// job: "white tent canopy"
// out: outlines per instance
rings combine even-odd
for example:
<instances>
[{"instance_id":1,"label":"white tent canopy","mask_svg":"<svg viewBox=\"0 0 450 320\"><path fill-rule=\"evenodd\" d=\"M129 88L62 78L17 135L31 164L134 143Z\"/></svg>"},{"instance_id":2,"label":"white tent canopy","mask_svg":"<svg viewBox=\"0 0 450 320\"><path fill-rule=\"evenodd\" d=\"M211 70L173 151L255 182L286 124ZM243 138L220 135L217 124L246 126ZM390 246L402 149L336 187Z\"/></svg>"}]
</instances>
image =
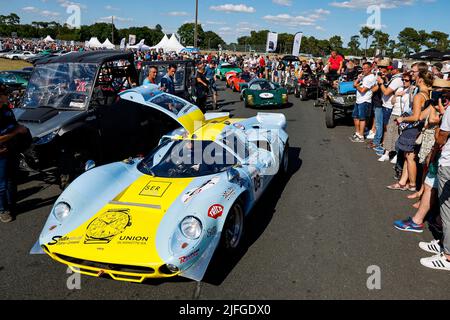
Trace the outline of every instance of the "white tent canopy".
<instances>
[{"instance_id":1,"label":"white tent canopy","mask_svg":"<svg viewBox=\"0 0 450 320\"><path fill-rule=\"evenodd\" d=\"M184 46L182 46L176 37L174 33L170 38L170 40L165 34L162 40L156 45L150 48L153 49L161 49L165 52L174 52L179 53L183 48L184 50Z\"/></svg>"},{"instance_id":2,"label":"white tent canopy","mask_svg":"<svg viewBox=\"0 0 450 320\"><path fill-rule=\"evenodd\" d=\"M163 48L165 52L170 52L174 51L174 52L178 53L183 49L186 47L182 46L176 37L173 33L167 44L165 48Z\"/></svg>"},{"instance_id":3,"label":"white tent canopy","mask_svg":"<svg viewBox=\"0 0 450 320\"><path fill-rule=\"evenodd\" d=\"M155 49L159 50L160 49L164 49L167 45L169 41L169 39L165 33L164 36L161 41L157 44L155 46L151 47L151 49Z\"/></svg>"},{"instance_id":4,"label":"white tent canopy","mask_svg":"<svg viewBox=\"0 0 450 320\"><path fill-rule=\"evenodd\" d=\"M44 40L46 42L54 42L54 38L53 40L49 34Z\"/></svg>"},{"instance_id":5,"label":"white tent canopy","mask_svg":"<svg viewBox=\"0 0 450 320\"><path fill-rule=\"evenodd\" d=\"M115 49L115 45L110 42L109 39L110 38L107 38L102 45L103 48L110 49Z\"/></svg>"},{"instance_id":6,"label":"white tent canopy","mask_svg":"<svg viewBox=\"0 0 450 320\"><path fill-rule=\"evenodd\" d=\"M91 48L102 48L103 46L100 42L97 37L93 37L89 40L88 45L88 47Z\"/></svg>"}]
</instances>

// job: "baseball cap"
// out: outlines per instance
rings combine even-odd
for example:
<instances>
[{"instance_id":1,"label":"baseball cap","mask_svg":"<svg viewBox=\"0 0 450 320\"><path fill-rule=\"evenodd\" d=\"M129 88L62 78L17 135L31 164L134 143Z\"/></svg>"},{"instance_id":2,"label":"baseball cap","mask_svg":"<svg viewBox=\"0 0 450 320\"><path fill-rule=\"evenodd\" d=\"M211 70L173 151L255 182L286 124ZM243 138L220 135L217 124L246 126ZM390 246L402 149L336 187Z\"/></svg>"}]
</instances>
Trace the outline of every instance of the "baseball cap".
<instances>
[{"instance_id":1,"label":"baseball cap","mask_svg":"<svg viewBox=\"0 0 450 320\"><path fill-rule=\"evenodd\" d=\"M403 69L403 63L401 61L395 60L392 65L393 69L399 70Z\"/></svg>"}]
</instances>

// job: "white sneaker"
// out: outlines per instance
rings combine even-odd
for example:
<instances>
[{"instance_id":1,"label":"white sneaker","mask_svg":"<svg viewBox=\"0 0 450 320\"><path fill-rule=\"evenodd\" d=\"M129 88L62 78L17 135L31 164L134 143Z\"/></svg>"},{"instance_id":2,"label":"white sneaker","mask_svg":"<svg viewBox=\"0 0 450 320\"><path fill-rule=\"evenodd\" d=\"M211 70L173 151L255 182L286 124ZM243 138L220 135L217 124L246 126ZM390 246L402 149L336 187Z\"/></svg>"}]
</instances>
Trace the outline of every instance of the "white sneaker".
<instances>
[{"instance_id":1,"label":"white sneaker","mask_svg":"<svg viewBox=\"0 0 450 320\"><path fill-rule=\"evenodd\" d=\"M389 154L390 153L386 152L377 160L380 162L390 161L389 160Z\"/></svg>"},{"instance_id":2,"label":"white sneaker","mask_svg":"<svg viewBox=\"0 0 450 320\"><path fill-rule=\"evenodd\" d=\"M393 156L395 157L390 161L390 163L395 164L397 163L397 155Z\"/></svg>"},{"instance_id":3,"label":"white sneaker","mask_svg":"<svg viewBox=\"0 0 450 320\"><path fill-rule=\"evenodd\" d=\"M419 247L423 250L427 252L432 253L438 254L442 252L442 248L439 243L439 240L433 240L430 242L419 242Z\"/></svg>"},{"instance_id":4,"label":"white sneaker","mask_svg":"<svg viewBox=\"0 0 450 320\"><path fill-rule=\"evenodd\" d=\"M373 140L375 137L375 132L374 132L370 130L366 137L366 139L368 139Z\"/></svg>"},{"instance_id":5,"label":"white sneaker","mask_svg":"<svg viewBox=\"0 0 450 320\"><path fill-rule=\"evenodd\" d=\"M441 254L438 254L428 258L424 258L420 259L420 263L424 266L430 268L440 270L445 270L450 271L450 262L448 261L443 253L439 253Z\"/></svg>"}]
</instances>

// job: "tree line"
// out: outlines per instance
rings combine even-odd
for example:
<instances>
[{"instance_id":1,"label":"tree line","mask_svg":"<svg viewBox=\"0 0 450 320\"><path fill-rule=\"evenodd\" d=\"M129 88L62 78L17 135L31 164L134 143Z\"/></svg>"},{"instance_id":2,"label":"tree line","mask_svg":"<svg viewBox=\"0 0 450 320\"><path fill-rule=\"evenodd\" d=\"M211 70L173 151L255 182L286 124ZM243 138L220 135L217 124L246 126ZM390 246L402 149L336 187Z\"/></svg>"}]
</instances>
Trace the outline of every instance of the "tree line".
<instances>
[{"instance_id":1,"label":"tree line","mask_svg":"<svg viewBox=\"0 0 450 320\"><path fill-rule=\"evenodd\" d=\"M72 28L66 24L62 25L55 21L34 21L29 24L21 24L19 15L12 13L9 15L0 15L0 36L9 37L15 32L19 38L43 38L49 35L54 39L65 40L71 40L83 42L93 37L97 37L102 42L108 39L113 42L112 35L114 35L114 44L119 44L122 38L127 38L131 34L136 35L137 40L145 39L146 44L156 44L161 40L164 35L161 25L157 24L154 28L145 27L134 27L118 29L110 23L101 22L90 25L83 25L77 29ZM204 31L200 24L198 27L198 43L201 48L217 48L219 44L224 45L224 40L216 33L212 31ZM193 46L194 30L194 23L188 23L182 25L178 30L178 34L183 45L188 46Z\"/></svg>"},{"instance_id":2,"label":"tree line","mask_svg":"<svg viewBox=\"0 0 450 320\"><path fill-rule=\"evenodd\" d=\"M436 49L440 51L445 51L450 50L449 34L438 31L433 31L429 33L409 27L404 28L398 35L397 40L391 38L389 34L365 26L361 28L358 35L351 36L350 40L345 47L341 37L336 35L328 39L317 39L312 36L304 36L301 45L301 52L321 56L328 55L332 50L336 50L345 55L368 56L373 56L380 52L387 56L401 57L420 52L424 49ZM249 36L242 36L237 39L237 45L249 45L258 46L265 44L269 30L263 30L259 31L251 31ZM294 35L287 33L278 33L278 45L277 49L278 53L290 52L293 45ZM369 40L372 41L369 47Z\"/></svg>"}]
</instances>

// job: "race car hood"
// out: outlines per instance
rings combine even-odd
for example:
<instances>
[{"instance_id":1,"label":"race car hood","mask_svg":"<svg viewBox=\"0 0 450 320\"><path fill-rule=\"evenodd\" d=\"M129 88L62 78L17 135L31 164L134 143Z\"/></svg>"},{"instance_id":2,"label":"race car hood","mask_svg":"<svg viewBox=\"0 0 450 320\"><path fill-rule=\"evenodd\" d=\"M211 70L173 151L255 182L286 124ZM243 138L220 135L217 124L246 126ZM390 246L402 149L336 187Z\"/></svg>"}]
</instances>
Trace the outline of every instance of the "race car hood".
<instances>
[{"instance_id":1,"label":"race car hood","mask_svg":"<svg viewBox=\"0 0 450 320\"><path fill-rule=\"evenodd\" d=\"M63 111L50 108L38 108L32 109L16 108L12 110L18 122L30 129L31 134L33 138L39 138L58 130L63 126L82 114L84 111Z\"/></svg>"},{"instance_id":2,"label":"race car hood","mask_svg":"<svg viewBox=\"0 0 450 320\"><path fill-rule=\"evenodd\" d=\"M143 175L121 192L104 206L95 214L74 230L66 234L61 235L55 234L45 246L51 254L59 256L66 256L83 260L116 264L148 266L157 266L164 263L157 250L156 236L160 223L168 209L192 181L190 178L176 179L159 178Z\"/></svg>"}]
</instances>

